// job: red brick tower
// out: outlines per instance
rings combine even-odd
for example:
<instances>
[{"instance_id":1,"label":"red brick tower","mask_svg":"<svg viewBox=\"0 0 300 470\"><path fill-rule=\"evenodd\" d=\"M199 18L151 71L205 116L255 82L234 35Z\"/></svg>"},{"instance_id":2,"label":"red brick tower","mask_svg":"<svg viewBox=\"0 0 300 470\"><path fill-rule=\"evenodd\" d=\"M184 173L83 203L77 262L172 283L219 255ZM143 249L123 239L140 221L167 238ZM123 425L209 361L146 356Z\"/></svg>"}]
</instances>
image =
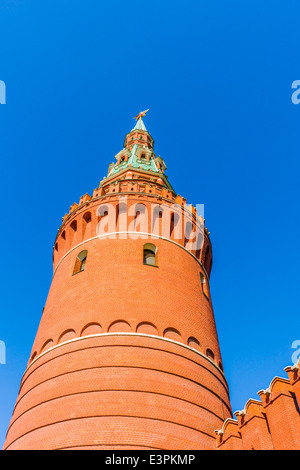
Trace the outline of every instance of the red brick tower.
<instances>
[{"instance_id":1,"label":"red brick tower","mask_svg":"<svg viewBox=\"0 0 300 470\"><path fill-rule=\"evenodd\" d=\"M175 193L165 174L165 162L153 152L153 139L147 131L141 118L141 113L133 130L126 135L124 147L116 156L116 163L109 165L108 173L91 197L87 194L80 198L79 204L74 203L64 218L56 238L53 257L54 271L52 283L29 361L21 382L20 390L5 442L4 449L216 449L215 432L231 414L227 382L224 376L209 289L209 278L212 261L211 243L202 218L193 206L186 207L185 199Z\"/></svg>"}]
</instances>

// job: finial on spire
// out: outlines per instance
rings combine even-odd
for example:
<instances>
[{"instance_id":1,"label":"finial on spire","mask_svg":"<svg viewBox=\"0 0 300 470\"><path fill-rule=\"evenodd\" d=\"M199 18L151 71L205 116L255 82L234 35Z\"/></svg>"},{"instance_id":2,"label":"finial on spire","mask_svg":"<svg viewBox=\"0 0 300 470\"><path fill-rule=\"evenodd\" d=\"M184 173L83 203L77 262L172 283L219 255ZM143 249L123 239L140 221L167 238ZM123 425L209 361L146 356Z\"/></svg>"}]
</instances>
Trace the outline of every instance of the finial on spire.
<instances>
[{"instance_id":1,"label":"finial on spire","mask_svg":"<svg viewBox=\"0 0 300 470\"><path fill-rule=\"evenodd\" d=\"M134 120L135 118L136 122L135 126L133 130L142 130L147 131L147 130L142 119L142 117L144 117L149 110L148 108L147 110L141 111L138 115L133 118Z\"/></svg>"},{"instance_id":2,"label":"finial on spire","mask_svg":"<svg viewBox=\"0 0 300 470\"><path fill-rule=\"evenodd\" d=\"M144 117L149 110L149 109L146 110L141 112L136 116L132 119L135 119L137 120L142 119L142 117Z\"/></svg>"}]
</instances>

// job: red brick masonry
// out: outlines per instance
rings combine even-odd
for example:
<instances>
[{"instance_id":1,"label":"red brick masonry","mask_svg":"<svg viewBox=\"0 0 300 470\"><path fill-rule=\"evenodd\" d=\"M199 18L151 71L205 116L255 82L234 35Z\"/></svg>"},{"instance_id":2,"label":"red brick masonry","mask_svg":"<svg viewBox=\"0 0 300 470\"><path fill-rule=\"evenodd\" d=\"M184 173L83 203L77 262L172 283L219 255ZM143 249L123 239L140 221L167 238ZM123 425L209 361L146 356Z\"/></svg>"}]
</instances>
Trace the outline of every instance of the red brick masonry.
<instances>
[{"instance_id":1,"label":"red brick masonry","mask_svg":"<svg viewBox=\"0 0 300 470\"><path fill-rule=\"evenodd\" d=\"M160 159L157 171L126 167L126 148L115 165L123 165L119 172L104 179L91 196L82 196L78 204L74 203L65 217L56 237L53 253L54 274L49 293L7 434L4 449L215 449L215 429L221 427L224 419L232 416L228 387L224 374L209 288L209 278L212 262L212 251L208 232L193 206L186 207L184 199L175 193L164 174L164 165ZM140 152L144 152L147 138L147 159L151 154L152 141L146 131L141 130L127 136L127 147L142 140ZM155 246L155 266L144 264L143 253L147 242ZM203 243L195 247L190 242L196 227ZM84 269L80 269L84 257Z\"/></svg>"},{"instance_id":2,"label":"red brick masonry","mask_svg":"<svg viewBox=\"0 0 300 470\"><path fill-rule=\"evenodd\" d=\"M221 430L216 431L217 435L217 447L221 450L300 450L300 417L299 413L300 393L300 380L299 363L285 368L289 379L275 377L267 389L258 391L261 401L250 399L246 404L244 410L235 412L236 420L230 418L226 419Z\"/></svg>"},{"instance_id":3,"label":"red brick masonry","mask_svg":"<svg viewBox=\"0 0 300 470\"><path fill-rule=\"evenodd\" d=\"M187 207L185 199L175 193L164 173L165 163L153 153L153 140L146 130L136 128L126 136L124 149L116 156L117 164L110 164L108 174L90 196L86 194L70 207L56 236L53 252L53 279L8 430L4 449L216 449L215 430L224 427L217 434L218 449L299 449L299 367L286 368L290 380L275 378L267 391L259 392L262 401L249 400L243 412L236 413L238 421L232 419L228 388L223 369L209 286L212 257L211 241L203 219L192 205ZM152 266L144 261L150 243L152 248ZM131 164L133 147L138 151L138 163Z\"/></svg>"}]
</instances>

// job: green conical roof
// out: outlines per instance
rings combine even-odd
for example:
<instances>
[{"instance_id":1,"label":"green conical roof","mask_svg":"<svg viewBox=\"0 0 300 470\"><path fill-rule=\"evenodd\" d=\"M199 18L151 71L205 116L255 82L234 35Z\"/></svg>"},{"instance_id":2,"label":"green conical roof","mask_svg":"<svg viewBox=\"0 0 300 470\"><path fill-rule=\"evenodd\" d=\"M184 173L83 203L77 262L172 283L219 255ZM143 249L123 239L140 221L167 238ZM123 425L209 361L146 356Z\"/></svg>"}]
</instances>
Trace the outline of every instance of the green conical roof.
<instances>
[{"instance_id":1,"label":"green conical roof","mask_svg":"<svg viewBox=\"0 0 300 470\"><path fill-rule=\"evenodd\" d=\"M136 123L135 127L131 130L142 130L147 131L147 130L142 119L143 118L139 118Z\"/></svg>"},{"instance_id":2,"label":"green conical roof","mask_svg":"<svg viewBox=\"0 0 300 470\"><path fill-rule=\"evenodd\" d=\"M131 151L128 151L128 160L114 165L110 170L108 176L111 176L123 170L124 168L131 167L132 169L137 168L154 172L160 172L154 160L153 154L149 156L149 161L143 160L142 161L138 159L138 152L143 150L135 144Z\"/></svg>"}]
</instances>

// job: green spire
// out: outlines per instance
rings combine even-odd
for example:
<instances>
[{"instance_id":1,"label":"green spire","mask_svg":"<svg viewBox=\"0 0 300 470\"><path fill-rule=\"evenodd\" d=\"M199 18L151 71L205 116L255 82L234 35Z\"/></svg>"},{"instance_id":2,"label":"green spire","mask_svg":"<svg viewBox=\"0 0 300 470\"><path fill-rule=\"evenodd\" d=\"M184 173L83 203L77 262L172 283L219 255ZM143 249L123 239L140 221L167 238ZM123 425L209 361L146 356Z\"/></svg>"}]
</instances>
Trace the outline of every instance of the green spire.
<instances>
[{"instance_id":1,"label":"green spire","mask_svg":"<svg viewBox=\"0 0 300 470\"><path fill-rule=\"evenodd\" d=\"M136 121L135 127L126 135L123 149L115 156L117 163L111 163L109 166L107 177L111 177L118 173L120 173L127 168L145 170L153 173L161 173L163 174L166 167L163 161L160 157L156 157L153 150L153 140L146 128L142 119L144 117L148 110L146 110L141 112L135 117Z\"/></svg>"},{"instance_id":2,"label":"green spire","mask_svg":"<svg viewBox=\"0 0 300 470\"><path fill-rule=\"evenodd\" d=\"M135 127L131 130L140 130L147 131L147 130L142 119L143 118L139 118L136 123Z\"/></svg>"}]
</instances>

